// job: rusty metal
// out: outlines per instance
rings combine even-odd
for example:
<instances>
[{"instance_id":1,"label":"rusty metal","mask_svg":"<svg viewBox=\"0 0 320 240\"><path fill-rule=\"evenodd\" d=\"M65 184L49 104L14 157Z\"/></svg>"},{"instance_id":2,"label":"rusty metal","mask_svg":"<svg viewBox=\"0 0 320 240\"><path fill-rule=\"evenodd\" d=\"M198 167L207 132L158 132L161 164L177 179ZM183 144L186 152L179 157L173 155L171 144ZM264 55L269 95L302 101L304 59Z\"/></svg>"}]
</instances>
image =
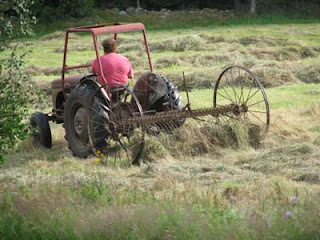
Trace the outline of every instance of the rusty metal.
<instances>
[{"instance_id":1,"label":"rusty metal","mask_svg":"<svg viewBox=\"0 0 320 240\"><path fill-rule=\"evenodd\" d=\"M67 31L65 37L64 52L63 61L62 70L61 74L62 74L61 80L62 84L62 89L64 97L64 99L66 99L66 95L65 84L64 80L65 78L66 65L67 49L68 44L69 34Z\"/></svg>"},{"instance_id":2,"label":"rusty metal","mask_svg":"<svg viewBox=\"0 0 320 240\"><path fill-rule=\"evenodd\" d=\"M221 114L225 113L234 112L238 112L242 110L237 105L231 104L230 105L224 106L220 106L216 108L212 107L213 108L205 108L193 110L187 110L179 111L179 110L164 112L160 112L153 115L150 115L144 116L144 123L147 124L155 124L160 122L164 122L174 120L178 120L182 119L193 118L210 115L217 117ZM132 117L125 120L122 120L122 123L125 124L131 125L135 125L142 121L140 117Z\"/></svg>"},{"instance_id":3,"label":"rusty metal","mask_svg":"<svg viewBox=\"0 0 320 240\"><path fill-rule=\"evenodd\" d=\"M184 71L183 73L183 77L184 85L186 93L187 99L187 106L186 104L185 109L189 109L187 110L191 111L191 105L189 97L189 94L186 81Z\"/></svg>"},{"instance_id":4,"label":"rusty metal","mask_svg":"<svg viewBox=\"0 0 320 240\"><path fill-rule=\"evenodd\" d=\"M268 131L270 123L270 111L268 99L263 86L260 79L252 72L244 67L235 65L227 68L220 74L214 88L213 107L219 107L219 97L223 96L219 91L225 94L224 85L228 85L232 90L234 96L224 96L224 98L230 99L226 101L239 106L239 113L235 112L237 116L242 112L247 113L251 115L252 119L256 120L262 129L262 134L266 134ZM235 86L240 86L240 96L235 92ZM246 96L243 94L245 87L249 87L249 90ZM260 100L258 100L254 103L251 102L255 96L256 97L260 96Z\"/></svg>"}]
</instances>

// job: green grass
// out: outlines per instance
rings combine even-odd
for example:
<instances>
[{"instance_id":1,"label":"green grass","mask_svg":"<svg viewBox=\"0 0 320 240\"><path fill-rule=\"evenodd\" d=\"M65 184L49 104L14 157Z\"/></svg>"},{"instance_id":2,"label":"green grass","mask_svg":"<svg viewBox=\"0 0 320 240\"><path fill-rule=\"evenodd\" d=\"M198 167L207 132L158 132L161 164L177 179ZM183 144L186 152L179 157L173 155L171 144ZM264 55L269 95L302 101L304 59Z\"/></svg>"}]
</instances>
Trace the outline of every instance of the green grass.
<instances>
[{"instance_id":1,"label":"green grass","mask_svg":"<svg viewBox=\"0 0 320 240\"><path fill-rule=\"evenodd\" d=\"M300 82L316 83L320 82L319 75L319 55L318 38L320 37L319 24L260 25L248 26L204 27L166 31L151 31L148 35L155 72L167 75L182 89L182 74L184 70L189 88L206 88L213 85L218 76L225 67L236 64L248 67L261 77L267 87ZM35 81L45 82L58 77L62 65L63 53L64 33L60 31L38 39L19 42L18 48L19 52L29 51L26 60L27 71ZM119 52L127 56L131 61L137 76L148 69L148 62L143 48L142 35L138 33L132 34L119 34ZM67 65L86 63L90 63L95 57L92 45L92 39L88 36L76 35L70 42ZM80 69L70 74L75 74L90 71L87 69ZM9 54L9 50L3 53L2 58Z\"/></svg>"}]
</instances>

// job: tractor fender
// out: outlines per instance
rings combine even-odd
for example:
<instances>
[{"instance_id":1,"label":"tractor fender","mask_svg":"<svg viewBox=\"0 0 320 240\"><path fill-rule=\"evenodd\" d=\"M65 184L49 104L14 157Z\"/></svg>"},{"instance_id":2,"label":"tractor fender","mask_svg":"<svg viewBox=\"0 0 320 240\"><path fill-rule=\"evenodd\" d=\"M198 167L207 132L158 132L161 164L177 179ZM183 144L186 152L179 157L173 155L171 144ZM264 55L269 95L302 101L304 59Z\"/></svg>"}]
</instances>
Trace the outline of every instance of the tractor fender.
<instances>
[{"instance_id":1,"label":"tractor fender","mask_svg":"<svg viewBox=\"0 0 320 240\"><path fill-rule=\"evenodd\" d=\"M167 94L167 85L165 81L161 75L150 72L145 72L137 80L133 89L134 94L136 95L143 109L144 110L148 110L150 106L151 106L158 100L163 97Z\"/></svg>"},{"instance_id":2,"label":"tractor fender","mask_svg":"<svg viewBox=\"0 0 320 240\"><path fill-rule=\"evenodd\" d=\"M96 95L97 94L101 95L107 105L109 105L110 101L110 99L106 91L102 85L96 80L97 78L97 76L93 74L94 75L89 75L84 77L80 80L80 84L78 86L86 85L90 85L94 86L97 91Z\"/></svg>"}]
</instances>

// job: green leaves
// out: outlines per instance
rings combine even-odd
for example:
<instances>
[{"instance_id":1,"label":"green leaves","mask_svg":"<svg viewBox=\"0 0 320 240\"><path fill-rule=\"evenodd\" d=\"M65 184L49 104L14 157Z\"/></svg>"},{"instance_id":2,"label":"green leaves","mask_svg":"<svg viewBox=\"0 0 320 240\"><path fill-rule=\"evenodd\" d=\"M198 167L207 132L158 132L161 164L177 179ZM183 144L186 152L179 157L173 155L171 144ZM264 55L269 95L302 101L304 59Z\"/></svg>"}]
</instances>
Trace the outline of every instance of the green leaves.
<instances>
[{"instance_id":1,"label":"green leaves","mask_svg":"<svg viewBox=\"0 0 320 240\"><path fill-rule=\"evenodd\" d=\"M0 160L0 165L4 158L1 154L3 154L14 147L19 140L25 139L28 133L28 109L38 98L38 94L35 94L35 87L30 80L29 76L24 73L24 60L25 54L21 55L17 55L13 50L9 59L1 62L3 69L2 73L0 76L0 127Z\"/></svg>"},{"instance_id":2,"label":"green leaves","mask_svg":"<svg viewBox=\"0 0 320 240\"><path fill-rule=\"evenodd\" d=\"M0 45L4 47L4 43L7 43L9 39L11 39L17 36L26 35L32 35L31 25L36 24L36 19L32 12L30 11L31 7L35 4L35 0L6 0L5 3L1 3L0 8Z\"/></svg>"},{"instance_id":3,"label":"green leaves","mask_svg":"<svg viewBox=\"0 0 320 240\"><path fill-rule=\"evenodd\" d=\"M34 87L29 78L24 71L24 58L26 54L18 55L16 53L16 49L13 49L9 59L1 59L0 62L0 142L0 164L4 163L5 160L4 155L7 151L15 146L18 140L24 139L27 135L28 131L27 123L28 109L34 98ZM8 0L0 4L0 52L6 48L10 40L18 36L32 34L31 25L35 23L35 18L30 10L31 6L34 4L34 0Z\"/></svg>"}]
</instances>

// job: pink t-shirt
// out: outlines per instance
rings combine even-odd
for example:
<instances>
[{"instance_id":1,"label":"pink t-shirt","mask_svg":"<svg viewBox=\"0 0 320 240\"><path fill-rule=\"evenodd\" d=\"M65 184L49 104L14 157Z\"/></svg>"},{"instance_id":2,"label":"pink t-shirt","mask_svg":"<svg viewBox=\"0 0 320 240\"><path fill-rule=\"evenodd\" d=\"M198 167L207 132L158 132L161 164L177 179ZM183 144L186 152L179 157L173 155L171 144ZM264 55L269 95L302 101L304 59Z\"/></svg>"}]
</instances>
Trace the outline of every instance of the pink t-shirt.
<instances>
[{"instance_id":1,"label":"pink t-shirt","mask_svg":"<svg viewBox=\"0 0 320 240\"><path fill-rule=\"evenodd\" d=\"M108 53L100 57L100 59L104 76L107 82L108 86L115 87L119 85L126 85L128 81L128 77L131 78L133 77L133 72L131 64L129 60L125 57L116 53L112 52L113 53ZM99 65L97 59L95 59L92 64L92 72L95 73L99 76L98 80L100 84L105 84L105 83L102 77L101 77Z\"/></svg>"}]
</instances>

